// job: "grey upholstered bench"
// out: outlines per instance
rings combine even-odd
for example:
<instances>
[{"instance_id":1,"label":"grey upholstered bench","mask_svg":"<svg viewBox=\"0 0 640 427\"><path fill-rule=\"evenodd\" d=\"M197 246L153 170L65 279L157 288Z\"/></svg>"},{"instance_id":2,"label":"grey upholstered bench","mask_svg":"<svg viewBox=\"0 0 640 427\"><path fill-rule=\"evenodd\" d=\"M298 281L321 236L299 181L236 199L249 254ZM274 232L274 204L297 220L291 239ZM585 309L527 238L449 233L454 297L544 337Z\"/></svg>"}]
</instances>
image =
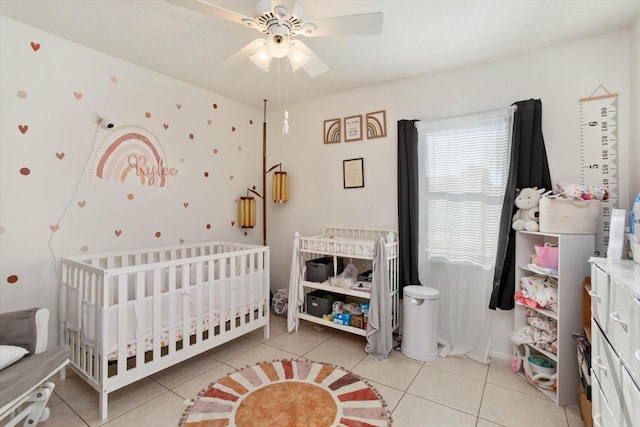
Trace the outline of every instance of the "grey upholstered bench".
<instances>
[{"instance_id":1,"label":"grey upholstered bench","mask_svg":"<svg viewBox=\"0 0 640 427\"><path fill-rule=\"evenodd\" d=\"M24 420L24 425L32 426L47 419L50 411L46 407L49 398L53 391L54 386L53 382L46 382L49 378L69 363L70 350L68 346L59 346L47 350L47 333L49 313L46 309L34 309L25 310L0 314L0 346L12 346L26 349L29 353L16 362L0 370L0 421L6 426L14 426Z\"/></svg>"}]
</instances>

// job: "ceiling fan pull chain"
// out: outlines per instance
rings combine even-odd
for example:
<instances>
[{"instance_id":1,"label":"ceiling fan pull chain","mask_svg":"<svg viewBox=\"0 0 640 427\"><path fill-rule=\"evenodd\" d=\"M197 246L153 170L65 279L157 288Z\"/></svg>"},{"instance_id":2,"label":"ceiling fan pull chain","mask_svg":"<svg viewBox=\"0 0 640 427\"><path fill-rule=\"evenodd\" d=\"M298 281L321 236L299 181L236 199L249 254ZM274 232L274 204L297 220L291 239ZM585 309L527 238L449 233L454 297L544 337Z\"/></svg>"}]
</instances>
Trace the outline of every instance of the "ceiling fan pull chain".
<instances>
[{"instance_id":1,"label":"ceiling fan pull chain","mask_svg":"<svg viewBox=\"0 0 640 427\"><path fill-rule=\"evenodd\" d=\"M284 137L285 136L287 135L289 131L288 112L286 109L284 113L283 132Z\"/></svg>"}]
</instances>

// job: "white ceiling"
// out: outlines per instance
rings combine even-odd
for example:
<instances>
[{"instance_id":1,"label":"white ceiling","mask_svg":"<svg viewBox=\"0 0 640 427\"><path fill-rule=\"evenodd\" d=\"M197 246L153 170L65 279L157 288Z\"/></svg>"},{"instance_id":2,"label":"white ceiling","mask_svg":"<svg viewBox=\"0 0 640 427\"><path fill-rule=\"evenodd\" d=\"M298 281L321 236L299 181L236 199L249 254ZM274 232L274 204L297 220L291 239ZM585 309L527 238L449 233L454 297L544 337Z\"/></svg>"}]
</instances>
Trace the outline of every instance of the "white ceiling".
<instances>
[{"instance_id":1,"label":"white ceiling","mask_svg":"<svg viewBox=\"0 0 640 427\"><path fill-rule=\"evenodd\" d=\"M311 79L303 70L292 73L285 59L272 61L270 72L265 73L248 60L242 66L230 67L220 65L225 59L259 36L256 31L237 24L172 5L163 0L0 0L0 14L102 52L251 105L262 106L262 99L278 100L290 104L333 93L432 72L493 60L537 48L626 28L640 12L640 0L298 0L307 21L328 17L379 11L384 15L382 35L373 36L341 36L303 39L305 43L331 68L327 73ZM209 0L210 2L252 17L257 0Z\"/></svg>"}]
</instances>

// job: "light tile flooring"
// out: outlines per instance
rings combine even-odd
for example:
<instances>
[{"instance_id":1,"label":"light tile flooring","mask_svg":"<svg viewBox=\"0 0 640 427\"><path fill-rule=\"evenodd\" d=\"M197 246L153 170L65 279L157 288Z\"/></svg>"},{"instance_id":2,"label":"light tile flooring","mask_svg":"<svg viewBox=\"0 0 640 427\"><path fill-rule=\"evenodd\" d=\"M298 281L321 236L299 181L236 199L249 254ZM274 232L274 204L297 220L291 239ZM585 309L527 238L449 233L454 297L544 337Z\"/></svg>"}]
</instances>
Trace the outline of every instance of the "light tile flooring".
<instances>
[{"instance_id":1,"label":"light tile flooring","mask_svg":"<svg viewBox=\"0 0 640 427\"><path fill-rule=\"evenodd\" d=\"M516 427L537 426L584 426L576 407L558 407L538 391L511 372L509 362L495 360L489 365L483 365L465 358L451 357L426 363L419 362L406 358L398 351L393 351L390 358L383 362L372 359L364 351L365 338L301 321L300 331L290 334L286 333L286 319L272 315L270 340L264 340L261 329L115 392L109 396L109 418L103 422L98 417L98 394L81 379L70 372L66 380L52 379L56 383L55 394L50 401L51 415L48 421L40 424L45 427L60 426L176 426L189 401L212 382L240 368L261 362L281 359L302 358L330 363L348 369L369 381L385 399L395 427L414 426L450 426L471 427L512 426Z\"/></svg>"}]
</instances>

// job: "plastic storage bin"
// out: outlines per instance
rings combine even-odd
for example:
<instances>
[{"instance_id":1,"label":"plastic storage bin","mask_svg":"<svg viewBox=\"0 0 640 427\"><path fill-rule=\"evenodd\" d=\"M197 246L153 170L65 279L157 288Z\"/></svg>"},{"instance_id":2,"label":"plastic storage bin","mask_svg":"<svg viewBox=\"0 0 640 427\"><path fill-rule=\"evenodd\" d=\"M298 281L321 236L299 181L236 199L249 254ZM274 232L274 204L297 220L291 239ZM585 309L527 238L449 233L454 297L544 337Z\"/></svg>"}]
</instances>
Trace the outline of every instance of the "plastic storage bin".
<instances>
[{"instance_id":1,"label":"plastic storage bin","mask_svg":"<svg viewBox=\"0 0 640 427\"><path fill-rule=\"evenodd\" d=\"M403 308L402 337L401 350L402 354L409 358L425 362L435 360L438 356L438 312L439 292L435 289L423 286L416 285L406 286L403 290Z\"/></svg>"}]
</instances>

